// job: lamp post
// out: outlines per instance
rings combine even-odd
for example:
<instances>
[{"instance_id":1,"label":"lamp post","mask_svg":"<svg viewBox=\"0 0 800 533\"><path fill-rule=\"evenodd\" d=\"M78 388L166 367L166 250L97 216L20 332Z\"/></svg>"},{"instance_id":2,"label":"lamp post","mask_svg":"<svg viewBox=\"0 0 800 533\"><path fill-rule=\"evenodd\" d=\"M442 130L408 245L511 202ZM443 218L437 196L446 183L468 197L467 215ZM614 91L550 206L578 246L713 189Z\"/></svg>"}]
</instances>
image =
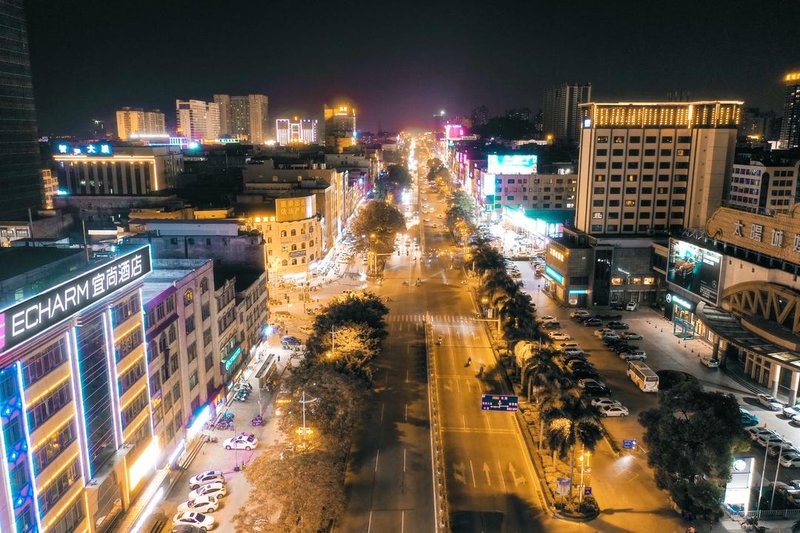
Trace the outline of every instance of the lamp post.
<instances>
[{"instance_id":1,"label":"lamp post","mask_svg":"<svg viewBox=\"0 0 800 533\"><path fill-rule=\"evenodd\" d=\"M584 447L579 459L581 464L580 481L579 501L581 504L583 499L584 493L584 471L585 467L589 460L591 453L592 452L586 451Z\"/></svg>"},{"instance_id":2,"label":"lamp post","mask_svg":"<svg viewBox=\"0 0 800 533\"><path fill-rule=\"evenodd\" d=\"M306 439L308 431L306 424L306 404L312 403L318 400L318 398L314 398L310 400L306 400L305 389L302 393L302 398L300 402L302 405L302 426L303 446L304 449L306 444Z\"/></svg>"}]
</instances>

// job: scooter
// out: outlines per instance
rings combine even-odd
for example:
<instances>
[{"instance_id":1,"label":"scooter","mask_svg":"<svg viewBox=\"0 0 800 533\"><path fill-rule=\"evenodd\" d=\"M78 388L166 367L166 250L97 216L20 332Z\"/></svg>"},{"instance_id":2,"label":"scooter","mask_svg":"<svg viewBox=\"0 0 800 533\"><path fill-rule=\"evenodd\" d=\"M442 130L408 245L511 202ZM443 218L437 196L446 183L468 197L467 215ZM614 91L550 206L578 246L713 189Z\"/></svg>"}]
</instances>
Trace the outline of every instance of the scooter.
<instances>
[{"instance_id":1,"label":"scooter","mask_svg":"<svg viewBox=\"0 0 800 533\"><path fill-rule=\"evenodd\" d=\"M254 426L262 426L264 421L262 416L259 415L254 417L251 421L251 425Z\"/></svg>"}]
</instances>

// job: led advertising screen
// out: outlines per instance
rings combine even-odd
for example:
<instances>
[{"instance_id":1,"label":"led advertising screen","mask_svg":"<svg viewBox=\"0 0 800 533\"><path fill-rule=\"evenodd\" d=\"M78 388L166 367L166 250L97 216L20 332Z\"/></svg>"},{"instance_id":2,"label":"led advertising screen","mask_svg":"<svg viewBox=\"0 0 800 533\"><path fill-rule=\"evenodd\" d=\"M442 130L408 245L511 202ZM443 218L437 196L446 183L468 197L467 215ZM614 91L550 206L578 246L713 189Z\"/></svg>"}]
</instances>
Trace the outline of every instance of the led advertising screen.
<instances>
[{"instance_id":1,"label":"led advertising screen","mask_svg":"<svg viewBox=\"0 0 800 533\"><path fill-rule=\"evenodd\" d=\"M715 252L701 248L687 242L674 239L670 239L670 246L667 277L668 281L716 305L718 297L721 269L721 255Z\"/></svg>"},{"instance_id":2,"label":"led advertising screen","mask_svg":"<svg viewBox=\"0 0 800 533\"><path fill-rule=\"evenodd\" d=\"M445 131L445 135L446 139L451 140L459 140L465 135L464 129L461 125L453 124L446 124L444 127Z\"/></svg>"},{"instance_id":3,"label":"led advertising screen","mask_svg":"<svg viewBox=\"0 0 800 533\"><path fill-rule=\"evenodd\" d=\"M536 155L502 155L490 154L488 157L488 173L506 175L530 175L537 173L537 163L538 159Z\"/></svg>"},{"instance_id":4,"label":"led advertising screen","mask_svg":"<svg viewBox=\"0 0 800 533\"><path fill-rule=\"evenodd\" d=\"M483 174L482 181L482 192L484 197L493 196L497 194L496 187L496 176L491 174Z\"/></svg>"}]
</instances>

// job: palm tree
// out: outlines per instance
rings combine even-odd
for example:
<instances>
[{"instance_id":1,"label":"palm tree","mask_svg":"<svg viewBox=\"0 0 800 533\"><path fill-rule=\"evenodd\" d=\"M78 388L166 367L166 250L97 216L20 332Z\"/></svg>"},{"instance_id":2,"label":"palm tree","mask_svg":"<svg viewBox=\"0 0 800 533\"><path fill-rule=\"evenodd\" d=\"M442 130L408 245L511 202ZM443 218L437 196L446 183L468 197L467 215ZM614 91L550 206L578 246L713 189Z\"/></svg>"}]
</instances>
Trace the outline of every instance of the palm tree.
<instances>
[{"instance_id":1,"label":"palm tree","mask_svg":"<svg viewBox=\"0 0 800 533\"><path fill-rule=\"evenodd\" d=\"M574 478L574 454L575 446L579 445L586 450L593 451L603 435L601 427L597 419L596 409L587 406L580 397L570 396L564 398L563 405L546 413L548 426L547 431L548 446L563 460L569 454L570 480Z\"/></svg>"},{"instance_id":2,"label":"palm tree","mask_svg":"<svg viewBox=\"0 0 800 533\"><path fill-rule=\"evenodd\" d=\"M797 519L792 526L791 533L800 533L800 519Z\"/></svg>"}]
</instances>

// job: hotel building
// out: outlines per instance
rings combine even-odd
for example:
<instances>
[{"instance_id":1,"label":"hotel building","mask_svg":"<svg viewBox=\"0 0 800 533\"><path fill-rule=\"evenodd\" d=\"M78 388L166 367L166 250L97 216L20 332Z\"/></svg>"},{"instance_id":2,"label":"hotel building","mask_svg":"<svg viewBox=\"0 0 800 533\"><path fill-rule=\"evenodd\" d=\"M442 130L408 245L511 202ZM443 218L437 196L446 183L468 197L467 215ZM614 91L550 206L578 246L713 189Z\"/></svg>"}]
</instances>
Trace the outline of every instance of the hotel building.
<instances>
[{"instance_id":1,"label":"hotel building","mask_svg":"<svg viewBox=\"0 0 800 533\"><path fill-rule=\"evenodd\" d=\"M779 146L785 149L795 148L800 146L800 70L787 73L784 77L785 90L784 111L780 135Z\"/></svg>"},{"instance_id":2,"label":"hotel building","mask_svg":"<svg viewBox=\"0 0 800 533\"><path fill-rule=\"evenodd\" d=\"M79 146L66 143L56 143L54 159L59 184L70 195L108 196L113 195L146 195L174 187L176 178L183 170L183 156L178 147L157 146L147 147L137 146L115 147L108 143L101 143Z\"/></svg>"},{"instance_id":3,"label":"hotel building","mask_svg":"<svg viewBox=\"0 0 800 533\"><path fill-rule=\"evenodd\" d=\"M207 140L213 141L219 137L221 132L220 119L220 107L218 103L195 100L176 100L177 128L177 132L190 140L194 140L198 141Z\"/></svg>"},{"instance_id":4,"label":"hotel building","mask_svg":"<svg viewBox=\"0 0 800 533\"><path fill-rule=\"evenodd\" d=\"M701 227L721 203L726 179L730 174L738 126L740 122L742 102L730 101L590 103L581 105L582 118L575 227L588 235L651 235L685 227Z\"/></svg>"},{"instance_id":5,"label":"hotel building","mask_svg":"<svg viewBox=\"0 0 800 533\"><path fill-rule=\"evenodd\" d=\"M119 139L125 141L138 136L142 136L146 137L154 135L167 135L165 116L160 110L146 111L142 109L136 109L128 107L124 107L116 112L117 135Z\"/></svg>"},{"instance_id":6,"label":"hotel building","mask_svg":"<svg viewBox=\"0 0 800 533\"><path fill-rule=\"evenodd\" d=\"M112 255L87 262L81 250L44 248L15 248L0 250L0 332L0 458L0 532L40 531L45 532L102 531L130 505L155 467L160 451L158 441L154 438L141 285L151 269L149 247L121 247Z\"/></svg>"}]
</instances>

